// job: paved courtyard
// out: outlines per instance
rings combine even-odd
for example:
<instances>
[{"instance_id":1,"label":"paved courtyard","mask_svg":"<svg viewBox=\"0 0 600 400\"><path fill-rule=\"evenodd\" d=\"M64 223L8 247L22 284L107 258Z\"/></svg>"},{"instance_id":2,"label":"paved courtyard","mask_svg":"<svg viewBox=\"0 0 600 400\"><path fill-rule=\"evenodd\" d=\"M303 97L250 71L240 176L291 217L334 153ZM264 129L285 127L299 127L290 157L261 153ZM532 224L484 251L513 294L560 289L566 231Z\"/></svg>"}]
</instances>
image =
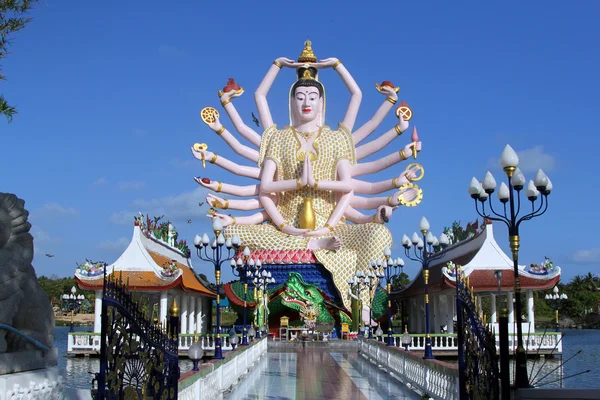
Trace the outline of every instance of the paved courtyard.
<instances>
[{"instance_id":1,"label":"paved courtyard","mask_svg":"<svg viewBox=\"0 0 600 400\"><path fill-rule=\"evenodd\" d=\"M226 393L225 399L238 400L278 399L301 400L315 399L374 400L401 399L420 399L418 395L408 389L404 384L360 357L357 353L331 353L318 349L306 349L293 352L270 352L259 361L260 365L249 373L230 393Z\"/></svg>"}]
</instances>

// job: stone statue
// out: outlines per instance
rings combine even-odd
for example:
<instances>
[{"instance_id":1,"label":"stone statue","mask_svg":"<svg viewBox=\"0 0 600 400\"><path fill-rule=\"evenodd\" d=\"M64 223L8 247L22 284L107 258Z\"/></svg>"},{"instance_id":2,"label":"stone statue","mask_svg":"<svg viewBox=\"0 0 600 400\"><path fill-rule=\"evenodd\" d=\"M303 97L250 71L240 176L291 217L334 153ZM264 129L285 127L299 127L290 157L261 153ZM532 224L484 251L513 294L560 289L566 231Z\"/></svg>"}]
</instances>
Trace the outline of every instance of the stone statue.
<instances>
[{"instance_id":1,"label":"stone statue","mask_svg":"<svg viewBox=\"0 0 600 400\"><path fill-rule=\"evenodd\" d=\"M382 259L384 247L392 245L391 233L383 224L398 205L416 198L417 190L406 186L416 177L419 168L408 169L381 182L362 181L356 177L381 171L413 156L423 147L418 139L389 155L372 162L358 163L362 159L383 149L409 127L400 114L397 124L379 138L361 146L356 146L376 129L397 101L397 90L391 85L377 85L377 90L387 98L371 119L359 129L353 130L363 93L344 65L334 57L318 62L309 40L297 62L286 58L277 58L254 94L259 117L264 133L260 135L244 123L231 101L245 92L231 79L223 91L219 91L221 103L239 134L259 150L243 145L221 124L216 110L207 108L201 114L204 120L234 151L258 166L254 167L239 165L208 150L206 144L195 144L191 151L198 160L215 164L237 175L259 180L258 184L239 186L197 177L197 183L216 192L221 192L236 196L257 196L248 200L225 199L211 194L206 200L214 208L244 210L261 210L252 215L235 217L215 212L210 217L220 219L225 228L225 236L239 235L243 244L251 249L311 249L320 263L331 272L336 287L342 295L347 292L348 280L359 270L367 270L371 260ZM326 104L326 89L319 79L319 70L333 68L350 92L350 101L344 118L334 129L325 124ZM266 95L283 67L295 70L296 79L288 93L290 124L280 129L273 121ZM377 194L392 190L396 191L389 197L362 197L357 194ZM377 209L373 215L364 215L359 209ZM350 309L348 296L342 296L345 308ZM370 295L365 290L364 301Z\"/></svg>"},{"instance_id":2,"label":"stone statue","mask_svg":"<svg viewBox=\"0 0 600 400\"><path fill-rule=\"evenodd\" d=\"M37 278L32 263L34 253L33 248L33 238L29 231L32 225L27 221L29 213L24 208L24 201L12 194L0 193L0 356L4 353L10 353L37 349L32 343L14 331L18 331L48 348L52 348L53 342L53 334L55 322L52 308L47 294L38 284ZM12 366L0 365L0 371ZM5 358L0 357L0 361Z\"/></svg>"}]
</instances>

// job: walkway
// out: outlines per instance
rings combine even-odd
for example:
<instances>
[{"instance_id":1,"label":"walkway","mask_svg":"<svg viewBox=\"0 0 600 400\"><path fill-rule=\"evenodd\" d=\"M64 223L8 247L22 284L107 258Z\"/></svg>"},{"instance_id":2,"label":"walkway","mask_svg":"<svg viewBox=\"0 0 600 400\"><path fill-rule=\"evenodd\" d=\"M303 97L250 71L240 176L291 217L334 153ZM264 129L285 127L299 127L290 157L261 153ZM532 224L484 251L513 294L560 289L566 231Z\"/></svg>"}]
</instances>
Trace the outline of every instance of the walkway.
<instances>
[{"instance_id":1,"label":"walkway","mask_svg":"<svg viewBox=\"0 0 600 400\"><path fill-rule=\"evenodd\" d=\"M225 394L225 399L237 400L282 399L289 400L328 399L358 400L417 399L421 398L397 380L363 359L356 353L331 353L321 350L305 349L294 352L269 352L249 374L249 375L230 392Z\"/></svg>"}]
</instances>

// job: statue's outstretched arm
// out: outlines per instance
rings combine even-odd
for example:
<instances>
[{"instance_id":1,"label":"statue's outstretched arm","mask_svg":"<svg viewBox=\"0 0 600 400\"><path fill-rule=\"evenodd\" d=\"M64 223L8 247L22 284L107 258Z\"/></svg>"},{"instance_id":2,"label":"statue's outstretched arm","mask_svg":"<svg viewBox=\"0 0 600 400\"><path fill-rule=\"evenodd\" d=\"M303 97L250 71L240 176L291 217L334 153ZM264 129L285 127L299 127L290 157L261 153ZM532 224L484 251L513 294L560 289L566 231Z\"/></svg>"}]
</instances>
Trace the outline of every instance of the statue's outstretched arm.
<instances>
[{"instance_id":1,"label":"statue's outstretched arm","mask_svg":"<svg viewBox=\"0 0 600 400\"><path fill-rule=\"evenodd\" d=\"M256 225L269 220L268 214L264 211L253 214L249 216L235 217L223 214L218 213L213 215L206 215L214 221L217 217L221 221L224 227L232 225Z\"/></svg>"},{"instance_id":2,"label":"statue's outstretched arm","mask_svg":"<svg viewBox=\"0 0 600 400\"><path fill-rule=\"evenodd\" d=\"M411 182L407 177L414 178L419 171L420 167L415 167L409 170L402 171L399 176L392 179L376 182L370 182L354 179L352 181L353 188L355 193L368 194L378 194L401 186Z\"/></svg>"},{"instance_id":3,"label":"statue's outstretched arm","mask_svg":"<svg viewBox=\"0 0 600 400\"><path fill-rule=\"evenodd\" d=\"M387 114L393 108L397 101L398 97L394 89L383 85L379 91L383 94L387 95L386 99L376 112L371 119L353 133L352 136L355 145L357 145L379 127Z\"/></svg>"},{"instance_id":4,"label":"statue's outstretched arm","mask_svg":"<svg viewBox=\"0 0 600 400\"><path fill-rule=\"evenodd\" d=\"M215 122L208 125L212 130L224 139L227 144L238 154L255 163L258 163L259 156L258 151L247 146L241 144L220 122L217 116L215 114Z\"/></svg>"},{"instance_id":5,"label":"statue's outstretched arm","mask_svg":"<svg viewBox=\"0 0 600 400\"><path fill-rule=\"evenodd\" d=\"M254 96L259 116L260 122L265 129L270 128L273 124L272 118L266 97L270 89L282 66L291 67L293 68L300 65L294 62L293 60L281 57L274 61L270 68L257 89Z\"/></svg>"},{"instance_id":6,"label":"statue's outstretched arm","mask_svg":"<svg viewBox=\"0 0 600 400\"><path fill-rule=\"evenodd\" d=\"M373 173L381 171L409 158L413 155L413 143L410 143L402 149L383 158L371 162L355 164L351 168L352 176L359 176ZM422 147L422 142L415 142L417 151L421 151Z\"/></svg>"},{"instance_id":7,"label":"statue's outstretched arm","mask_svg":"<svg viewBox=\"0 0 600 400\"><path fill-rule=\"evenodd\" d=\"M387 218L391 217L393 210L397 207L381 206L379 207L374 215L366 215L358 211L352 207L348 206L345 213L345 217L352 222L357 224L376 223L384 224L381 214L382 208Z\"/></svg>"},{"instance_id":8,"label":"statue's outstretched arm","mask_svg":"<svg viewBox=\"0 0 600 400\"><path fill-rule=\"evenodd\" d=\"M217 181L210 181L210 179L208 183L203 182L200 177L194 177L194 180L200 185L216 192L222 192L228 194L242 197L247 196L254 196L258 195L260 191L258 184L253 185L241 186L230 184L225 183Z\"/></svg>"},{"instance_id":9,"label":"statue's outstretched arm","mask_svg":"<svg viewBox=\"0 0 600 400\"><path fill-rule=\"evenodd\" d=\"M216 196L212 194L208 194L206 198L206 202L212 207L225 210L228 209L233 209L237 210L248 211L255 210L263 208L259 198L256 198L244 200L231 200ZM276 196L271 195L272 200L276 203Z\"/></svg>"},{"instance_id":10,"label":"statue's outstretched arm","mask_svg":"<svg viewBox=\"0 0 600 400\"><path fill-rule=\"evenodd\" d=\"M259 199L264 208L273 224L277 226L279 230L290 235L301 236L305 234L310 231L307 229L300 229L296 228L288 223L283 217L277 208L274 201L267 195L261 195Z\"/></svg>"},{"instance_id":11,"label":"statue's outstretched arm","mask_svg":"<svg viewBox=\"0 0 600 400\"><path fill-rule=\"evenodd\" d=\"M259 179L260 169L255 167L242 166L231 161L223 157L218 157L216 153L211 152L203 150L196 150L192 147L191 149L193 154L196 159L203 161L207 161L211 163L215 164L225 169L234 174L239 176L243 176L256 179Z\"/></svg>"},{"instance_id":12,"label":"statue's outstretched arm","mask_svg":"<svg viewBox=\"0 0 600 400\"><path fill-rule=\"evenodd\" d=\"M356 148L356 157L358 161L368 156L377 152L382 149L386 146L396 138L400 136L409 126L408 122L403 120L401 115L400 115L398 124L375 140L365 144Z\"/></svg>"},{"instance_id":13,"label":"statue's outstretched arm","mask_svg":"<svg viewBox=\"0 0 600 400\"><path fill-rule=\"evenodd\" d=\"M255 146L260 148L261 136L257 132L245 124L231 101L231 99L241 96L243 92L239 93L233 90L223 94L220 98L221 103L234 126L239 133L243 137Z\"/></svg>"},{"instance_id":14,"label":"statue's outstretched arm","mask_svg":"<svg viewBox=\"0 0 600 400\"><path fill-rule=\"evenodd\" d=\"M350 101L346 113L342 122L348 129L351 133L355 123L362 99L362 91L354 79L342 63L337 58L329 58L318 63L326 67L332 66L339 75L345 85L348 89L351 95Z\"/></svg>"},{"instance_id":15,"label":"statue's outstretched arm","mask_svg":"<svg viewBox=\"0 0 600 400\"><path fill-rule=\"evenodd\" d=\"M394 207L399 205L399 196L403 195L406 192L414 190L412 189L405 190L399 190L395 192L391 196L385 197L386 196L376 197L364 197L356 195L352 198L350 204L353 208L370 209L375 209L383 205ZM404 195L407 200L412 200L413 198L412 193L408 193Z\"/></svg>"}]
</instances>

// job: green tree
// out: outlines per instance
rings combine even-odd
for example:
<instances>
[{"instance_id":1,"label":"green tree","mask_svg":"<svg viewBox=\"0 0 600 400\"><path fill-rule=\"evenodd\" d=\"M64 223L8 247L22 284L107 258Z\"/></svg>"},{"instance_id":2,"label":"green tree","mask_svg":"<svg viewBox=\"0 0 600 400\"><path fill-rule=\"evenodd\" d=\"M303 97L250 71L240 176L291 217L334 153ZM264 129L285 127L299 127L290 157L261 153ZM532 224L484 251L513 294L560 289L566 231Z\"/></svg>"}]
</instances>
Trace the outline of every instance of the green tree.
<instances>
[{"instance_id":1,"label":"green tree","mask_svg":"<svg viewBox=\"0 0 600 400\"><path fill-rule=\"evenodd\" d=\"M39 0L0 0L0 60L4 59L8 53L8 49L11 45L12 35L16 32L24 28L31 18L27 17L28 12L31 8L33 3L35 3ZM13 117L17 112L16 108L8 104L4 98L0 93L0 115L5 115L10 123ZM0 81L6 79L4 75L0 72ZM1 72L1 64L0 69Z\"/></svg>"}]
</instances>

